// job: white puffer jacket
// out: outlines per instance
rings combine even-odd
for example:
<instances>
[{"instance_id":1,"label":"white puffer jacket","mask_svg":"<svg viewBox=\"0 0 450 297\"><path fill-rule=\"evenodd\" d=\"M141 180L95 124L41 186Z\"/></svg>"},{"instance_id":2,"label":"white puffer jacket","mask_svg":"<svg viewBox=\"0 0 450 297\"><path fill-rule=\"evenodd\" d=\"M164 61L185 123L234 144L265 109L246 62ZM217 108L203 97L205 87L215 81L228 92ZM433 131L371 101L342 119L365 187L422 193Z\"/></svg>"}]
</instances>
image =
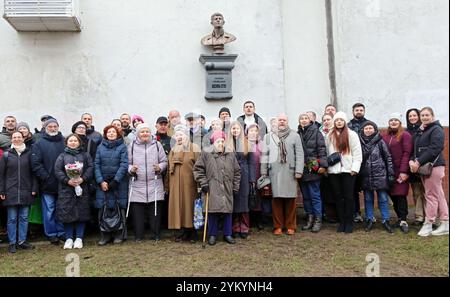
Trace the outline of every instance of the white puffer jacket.
<instances>
[{"instance_id":1,"label":"white puffer jacket","mask_svg":"<svg viewBox=\"0 0 450 297\"><path fill-rule=\"evenodd\" d=\"M362 153L360 141L358 136L356 132L349 130L349 134L350 154L341 155L341 161L333 166L328 166L328 174L350 173L353 171L358 173L360 169L362 161ZM331 155L337 151L333 143L330 139L330 133L328 133L325 139L326 143L327 152L327 156Z\"/></svg>"}]
</instances>

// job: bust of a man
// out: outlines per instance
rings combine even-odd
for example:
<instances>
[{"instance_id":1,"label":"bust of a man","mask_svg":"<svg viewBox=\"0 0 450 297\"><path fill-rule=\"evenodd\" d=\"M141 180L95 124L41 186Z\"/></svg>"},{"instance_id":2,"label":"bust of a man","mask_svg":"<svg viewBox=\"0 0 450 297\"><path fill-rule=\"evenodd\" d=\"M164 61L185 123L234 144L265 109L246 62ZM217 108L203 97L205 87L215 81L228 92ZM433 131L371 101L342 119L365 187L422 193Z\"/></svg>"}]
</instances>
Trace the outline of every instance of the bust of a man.
<instances>
[{"instance_id":1,"label":"bust of a man","mask_svg":"<svg viewBox=\"0 0 450 297\"><path fill-rule=\"evenodd\" d=\"M223 15L220 13L214 13L211 17L211 24L214 28L212 34L206 36L201 39L201 43L206 46L208 46L212 48L214 54L224 54L224 45L231 42L235 41L236 37L233 35L224 31L223 27L225 23Z\"/></svg>"}]
</instances>

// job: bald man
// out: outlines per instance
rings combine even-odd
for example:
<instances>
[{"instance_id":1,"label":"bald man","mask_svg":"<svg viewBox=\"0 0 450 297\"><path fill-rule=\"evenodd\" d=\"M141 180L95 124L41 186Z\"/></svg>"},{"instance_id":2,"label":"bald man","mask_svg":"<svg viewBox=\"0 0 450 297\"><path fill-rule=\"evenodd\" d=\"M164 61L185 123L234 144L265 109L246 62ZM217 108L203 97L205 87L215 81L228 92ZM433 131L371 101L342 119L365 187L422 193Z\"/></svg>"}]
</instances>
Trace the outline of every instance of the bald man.
<instances>
[{"instance_id":1,"label":"bald man","mask_svg":"<svg viewBox=\"0 0 450 297\"><path fill-rule=\"evenodd\" d=\"M272 204L273 213L274 235L281 235L283 227L287 229L287 235L294 235L297 226L296 219L296 209L297 187L298 180L302 177L304 166L304 155L301 138L297 132L289 128L288 117L284 114L280 114L277 118L277 127L275 131L272 131L264 137L261 161L261 175L270 178L272 191L273 195Z\"/></svg>"}]
</instances>

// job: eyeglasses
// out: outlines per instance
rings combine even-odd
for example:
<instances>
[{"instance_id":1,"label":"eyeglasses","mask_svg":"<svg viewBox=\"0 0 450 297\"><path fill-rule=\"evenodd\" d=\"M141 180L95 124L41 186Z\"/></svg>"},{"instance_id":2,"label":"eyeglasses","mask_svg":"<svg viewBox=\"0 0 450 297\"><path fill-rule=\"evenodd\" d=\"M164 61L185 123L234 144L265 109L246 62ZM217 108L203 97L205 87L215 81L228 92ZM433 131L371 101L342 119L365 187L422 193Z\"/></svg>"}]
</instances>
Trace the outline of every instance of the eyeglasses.
<instances>
[{"instance_id":1,"label":"eyeglasses","mask_svg":"<svg viewBox=\"0 0 450 297\"><path fill-rule=\"evenodd\" d=\"M79 129L86 130L86 127L84 126L79 126L75 129Z\"/></svg>"}]
</instances>

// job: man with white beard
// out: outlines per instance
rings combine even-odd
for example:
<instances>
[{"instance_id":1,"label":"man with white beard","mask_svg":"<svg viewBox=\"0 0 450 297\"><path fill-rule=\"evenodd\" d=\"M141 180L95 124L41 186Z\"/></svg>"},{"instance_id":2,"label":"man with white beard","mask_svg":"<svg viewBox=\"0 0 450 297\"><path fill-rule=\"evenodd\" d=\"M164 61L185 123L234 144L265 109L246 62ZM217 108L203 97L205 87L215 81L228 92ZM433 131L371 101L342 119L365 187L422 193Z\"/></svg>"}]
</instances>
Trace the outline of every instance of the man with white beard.
<instances>
[{"instance_id":1,"label":"man with white beard","mask_svg":"<svg viewBox=\"0 0 450 297\"><path fill-rule=\"evenodd\" d=\"M52 118L45 121L43 127L45 132L41 136L38 142L33 145L31 159L33 171L39 180L40 184L40 192L42 200L42 212L44 227L44 232L52 244L58 244L60 239L65 240L63 225L55 220L55 209L58 192L58 182L55 176L54 167L56 160L60 154L64 151L65 147L64 138L59 130L59 125L56 119Z\"/></svg>"}]
</instances>

